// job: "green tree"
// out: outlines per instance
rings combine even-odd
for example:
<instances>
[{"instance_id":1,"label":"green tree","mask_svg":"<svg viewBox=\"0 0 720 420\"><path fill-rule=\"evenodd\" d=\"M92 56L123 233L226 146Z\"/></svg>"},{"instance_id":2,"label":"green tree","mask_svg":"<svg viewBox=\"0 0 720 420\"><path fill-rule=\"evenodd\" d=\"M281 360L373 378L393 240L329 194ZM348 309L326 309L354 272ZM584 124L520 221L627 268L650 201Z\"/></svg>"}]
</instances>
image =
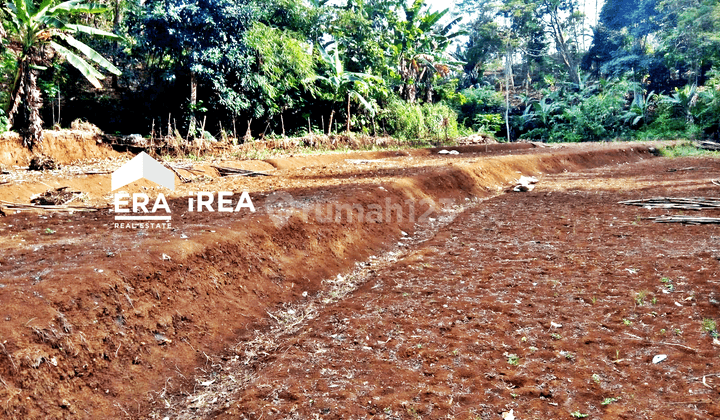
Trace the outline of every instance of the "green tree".
<instances>
[{"instance_id":1,"label":"green tree","mask_svg":"<svg viewBox=\"0 0 720 420\"><path fill-rule=\"evenodd\" d=\"M229 116L234 121L241 116L246 116L248 120L265 118L268 122L283 111L302 103L304 88L302 81L311 75L311 40L317 37L320 17L318 9L299 0L273 0L261 2L252 0L148 0L138 5L129 20L130 33L136 38L135 54L145 60L152 73L172 86L182 88L187 94L183 95L185 122L190 133L194 131L195 113L199 102L219 120ZM173 95L165 91L162 95Z\"/></svg>"},{"instance_id":2,"label":"green tree","mask_svg":"<svg viewBox=\"0 0 720 420\"><path fill-rule=\"evenodd\" d=\"M346 131L350 132L351 108L350 110L351 98L355 98L361 104L372 114L374 114L374 108L357 89L364 88L367 90L368 83L383 83L382 79L369 74L356 72L349 72L345 70L339 55L337 45L331 52L323 48L318 48L323 63L325 68L326 76L318 75L313 76L310 80L323 82L327 93L333 103L338 103L347 100L347 114ZM335 112L334 106L330 114L328 126L328 135L331 131L332 123Z\"/></svg>"},{"instance_id":3,"label":"green tree","mask_svg":"<svg viewBox=\"0 0 720 420\"><path fill-rule=\"evenodd\" d=\"M720 61L720 3L716 0L662 0L658 7L663 16L659 33L662 51L669 66L679 71L685 70L687 78L691 83L698 84L704 76L703 72Z\"/></svg>"},{"instance_id":4,"label":"green tree","mask_svg":"<svg viewBox=\"0 0 720 420\"><path fill-rule=\"evenodd\" d=\"M257 107L261 107L266 110L267 117L271 118L276 115L280 114L283 134L285 136L284 122L282 115L284 111L298 107L304 102L303 93L312 87L306 82L315 75L313 58L310 50L311 45L301 39L299 35L290 31L269 27L262 23L256 23L248 32L245 38L249 47L256 51L258 71L250 77L257 83L257 94L253 99Z\"/></svg>"},{"instance_id":5,"label":"green tree","mask_svg":"<svg viewBox=\"0 0 720 420\"><path fill-rule=\"evenodd\" d=\"M334 15L328 29L329 34L338 42L342 49L342 58L347 70L353 72L364 72L387 78L392 70L393 63L388 59L394 40L394 34L392 29L398 20L396 0L348 0L347 4L332 11Z\"/></svg>"},{"instance_id":6,"label":"green tree","mask_svg":"<svg viewBox=\"0 0 720 420\"><path fill-rule=\"evenodd\" d=\"M449 9L433 12L428 11L425 0L415 0L412 4L406 5L401 3L405 19L397 21L393 27L394 41L392 57L394 58L400 83L399 93L402 98L411 103L416 101L420 88L424 88L424 101L432 102L433 84L437 78L447 77L453 69L459 69L460 65L464 64L453 57L447 52L447 48L455 37L466 33L462 31L452 31L462 18L458 17L444 26L438 26L441 19L448 13Z\"/></svg>"},{"instance_id":7,"label":"green tree","mask_svg":"<svg viewBox=\"0 0 720 420\"><path fill-rule=\"evenodd\" d=\"M38 112L43 102L37 82L37 72L46 69L43 65L47 59L48 52L53 51L65 57L70 64L79 70L84 77L98 89L102 87L100 80L105 78L94 66L103 68L118 76L121 72L111 63L90 47L73 36L79 33L113 39L118 39L117 35L89 26L69 23L67 19L70 15L82 13L102 13L108 10L98 5L83 3L85 0L71 0L52 6L53 0L45 0L37 9L31 0L15 0L4 5L1 10L13 27L8 36L21 47L17 57L17 70L12 87L8 115L10 124L18 130L26 147L32 148L42 141L42 121ZM90 62L86 61L82 56L86 57Z\"/></svg>"},{"instance_id":8,"label":"green tree","mask_svg":"<svg viewBox=\"0 0 720 420\"><path fill-rule=\"evenodd\" d=\"M656 69L662 60L654 52L649 38L659 30L659 13L656 9L659 0L607 0L604 5L600 14L598 26L594 30L593 43L583 63L583 67L588 71L594 65L597 73L612 77L620 77L629 72L642 75L646 74Z\"/></svg>"},{"instance_id":9,"label":"green tree","mask_svg":"<svg viewBox=\"0 0 720 420\"><path fill-rule=\"evenodd\" d=\"M579 41L577 33L577 26L582 21L583 15L580 11L576 0L542 0L537 3L540 18L554 42L555 48L563 63L567 71L568 76L571 82L576 85L580 85L579 66L579 60L580 54Z\"/></svg>"}]
</instances>

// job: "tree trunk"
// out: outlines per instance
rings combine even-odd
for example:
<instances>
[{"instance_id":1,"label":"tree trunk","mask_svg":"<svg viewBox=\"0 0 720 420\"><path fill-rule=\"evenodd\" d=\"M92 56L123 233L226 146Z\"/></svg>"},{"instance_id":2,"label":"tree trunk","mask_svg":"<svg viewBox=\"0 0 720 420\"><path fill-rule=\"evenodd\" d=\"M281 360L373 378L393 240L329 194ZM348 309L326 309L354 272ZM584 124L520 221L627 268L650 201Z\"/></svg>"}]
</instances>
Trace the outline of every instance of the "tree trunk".
<instances>
[{"instance_id":1,"label":"tree trunk","mask_svg":"<svg viewBox=\"0 0 720 420\"><path fill-rule=\"evenodd\" d=\"M351 116L350 111L351 113L350 106L350 93L348 93L347 102L347 116L346 129L346 133L350 134L349 133L350 131L350 124Z\"/></svg>"},{"instance_id":2,"label":"tree trunk","mask_svg":"<svg viewBox=\"0 0 720 420\"><path fill-rule=\"evenodd\" d=\"M120 16L120 6L121 0L116 0L114 9L113 32L118 33L119 32ZM113 55L112 60L114 65L118 65L116 57L119 55L118 41L114 39L113 44ZM112 73L111 79L112 87L117 90L119 87L118 80L118 76Z\"/></svg>"},{"instance_id":3,"label":"tree trunk","mask_svg":"<svg viewBox=\"0 0 720 420\"><path fill-rule=\"evenodd\" d=\"M579 86L580 80L577 61L570 49L568 43L563 34L558 10L550 10L550 25L552 30L552 34L556 44L557 49L565 65L568 70L568 74L571 82Z\"/></svg>"},{"instance_id":4,"label":"tree trunk","mask_svg":"<svg viewBox=\"0 0 720 420\"><path fill-rule=\"evenodd\" d=\"M285 128L284 123L283 112L280 113L281 125L282 136L284 139L285 135Z\"/></svg>"},{"instance_id":5,"label":"tree trunk","mask_svg":"<svg viewBox=\"0 0 720 420\"><path fill-rule=\"evenodd\" d=\"M42 121L40 117L39 110L42 105L41 93L37 87L37 77L34 70L30 68L30 59L27 58L20 63L18 70L17 84L14 90L11 103L12 105L8 114L9 122L19 133L23 139L24 146L31 150L42 142L43 137L42 126Z\"/></svg>"},{"instance_id":6,"label":"tree trunk","mask_svg":"<svg viewBox=\"0 0 720 420\"><path fill-rule=\"evenodd\" d=\"M408 103L414 103L416 99L416 85L414 84L406 84L404 89L405 91L405 98Z\"/></svg>"},{"instance_id":7,"label":"tree trunk","mask_svg":"<svg viewBox=\"0 0 720 420\"><path fill-rule=\"evenodd\" d=\"M196 73L191 71L190 76L190 106L191 114L188 132L188 137L195 135L196 127L196 123L195 112L197 104L197 84Z\"/></svg>"},{"instance_id":8,"label":"tree trunk","mask_svg":"<svg viewBox=\"0 0 720 420\"><path fill-rule=\"evenodd\" d=\"M251 129L252 119L251 119L247 121L247 129L245 134L243 138L243 143L248 142L252 140Z\"/></svg>"},{"instance_id":9,"label":"tree trunk","mask_svg":"<svg viewBox=\"0 0 720 420\"><path fill-rule=\"evenodd\" d=\"M328 130L328 137L331 133L332 128L332 124L334 113L334 111L335 113L334 108L331 112L329 119Z\"/></svg>"},{"instance_id":10,"label":"tree trunk","mask_svg":"<svg viewBox=\"0 0 720 420\"><path fill-rule=\"evenodd\" d=\"M508 143L511 142L510 130L509 119L509 111L510 105L509 96L512 68L512 52L508 41L506 60L505 66L506 82L505 90L506 96L505 121L506 128L507 138Z\"/></svg>"}]
</instances>

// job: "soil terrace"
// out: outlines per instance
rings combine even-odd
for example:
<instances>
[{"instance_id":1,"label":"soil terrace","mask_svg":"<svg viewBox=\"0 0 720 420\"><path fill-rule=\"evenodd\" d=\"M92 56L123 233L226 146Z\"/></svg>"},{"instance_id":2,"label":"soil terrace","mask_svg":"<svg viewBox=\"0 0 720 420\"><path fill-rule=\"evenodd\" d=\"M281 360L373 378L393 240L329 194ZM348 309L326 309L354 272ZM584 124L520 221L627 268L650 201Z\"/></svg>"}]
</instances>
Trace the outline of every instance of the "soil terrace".
<instances>
[{"instance_id":1,"label":"soil terrace","mask_svg":"<svg viewBox=\"0 0 720 420\"><path fill-rule=\"evenodd\" d=\"M718 377L698 377L714 372L718 351L699 326L703 318L718 318L712 284L717 263L712 252L714 227L663 226L637 217L649 213L613 204L620 199L675 193L686 195L712 194L708 179L719 167L713 160L679 162L653 157L651 146L638 144L587 144L550 148L516 145L468 147L455 156L438 155L436 150L355 153L214 164L269 172L269 177L220 177L209 163L197 164L194 172L179 172L195 179L171 192L141 181L129 186L128 192L166 193L172 212L172 229L115 229L108 174L86 175L88 165L76 164L41 177L13 168L0 189L0 200L27 203L31 195L63 185L85 193L85 204L99 207L99 212L21 212L0 218L0 410L8 418L161 418L165 416L240 418L495 418L512 407L525 418L567 418L574 409L608 418L653 413L654 407L671 407L686 418L717 415ZM188 212L187 195L199 191L248 192L258 212ZM540 177L539 187L533 193L503 194L521 174ZM128 158L108 152L109 159L89 166L113 170ZM672 279L677 290L663 295L659 275ZM646 360L661 350L669 359L656 367ZM360 223L337 207L366 211ZM703 167L695 171L665 172L672 165ZM622 398L606 408L596 399L604 395ZM636 293L644 291L647 305L633 305ZM384 209L373 220L368 209Z\"/></svg>"}]
</instances>

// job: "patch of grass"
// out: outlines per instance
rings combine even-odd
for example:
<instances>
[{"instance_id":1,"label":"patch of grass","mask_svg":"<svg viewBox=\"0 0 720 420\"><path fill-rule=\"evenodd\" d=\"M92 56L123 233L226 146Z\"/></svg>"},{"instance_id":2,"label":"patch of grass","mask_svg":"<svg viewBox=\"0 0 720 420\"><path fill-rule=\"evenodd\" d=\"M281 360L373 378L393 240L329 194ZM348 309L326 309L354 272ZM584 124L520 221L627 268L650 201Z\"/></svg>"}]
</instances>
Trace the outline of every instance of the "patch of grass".
<instances>
[{"instance_id":1,"label":"patch of grass","mask_svg":"<svg viewBox=\"0 0 720 420\"><path fill-rule=\"evenodd\" d=\"M660 281L664 284L667 290L671 292L675 290L675 287L673 283L672 284L672 280L666 277L662 277Z\"/></svg>"},{"instance_id":2,"label":"patch of grass","mask_svg":"<svg viewBox=\"0 0 720 420\"><path fill-rule=\"evenodd\" d=\"M600 376L597 374L593 374L592 377L593 382L596 382L594 383L599 384L601 380Z\"/></svg>"},{"instance_id":3,"label":"patch of grass","mask_svg":"<svg viewBox=\"0 0 720 420\"><path fill-rule=\"evenodd\" d=\"M714 319L706 318L702 320L702 327L703 331L707 333L713 337L713 338L717 338L718 337L717 326L716 322Z\"/></svg>"},{"instance_id":4,"label":"patch of grass","mask_svg":"<svg viewBox=\"0 0 720 420\"><path fill-rule=\"evenodd\" d=\"M641 291L636 293L635 296L635 303L639 306L643 306L645 302L644 303L645 298L649 292L647 290L643 290Z\"/></svg>"},{"instance_id":5,"label":"patch of grass","mask_svg":"<svg viewBox=\"0 0 720 420\"><path fill-rule=\"evenodd\" d=\"M579 410L577 410L575 411L570 413L571 416L575 418L584 418L589 416L588 414L584 414L579 412Z\"/></svg>"},{"instance_id":6,"label":"patch of grass","mask_svg":"<svg viewBox=\"0 0 720 420\"><path fill-rule=\"evenodd\" d=\"M632 321L631 321L627 319L623 319L623 323L625 326L629 326L632 325Z\"/></svg>"},{"instance_id":7,"label":"patch of grass","mask_svg":"<svg viewBox=\"0 0 720 420\"><path fill-rule=\"evenodd\" d=\"M604 405L608 405L617 401L621 399L620 397L608 397L603 400L601 404L604 406Z\"/></svg>"},{"instance_id":8,"label":"patch of grass","mask_svg":"<svg viewBox=\"0 0 720 420\"><path fill-rule=\"evenodd\" d=\"M508 364L515 366L517 366L519 365L519 361L520 357L515 354L510 354L506 357L508 357L508 361L507 359Z\"/></svg>"},{"instance_id":9,"label":"patch of grass","mask_svg":"<svg viewBox=\"0 0 720 420\"><path fill-rule=\"evenodd\" d=\"M551 336L553 339L558 340L562 339L562 336L560 334L556 333L552 333Z\"/></svg>"},{"instance_id":10,"label":"patch of grass","mask_svg":"<svg viewBox=\"0 0 720 420\"><path fill-rule=\"evenodd\" d=\"M676 145L659 148L660 155L664 157L675 158L682 157L703 156L720 157L720 152L706 150L697 148L692 142L683 142Z\"/></svg>"},{"instance_id":11,"label":"patch of grass","mask_svg":"<svg viewBox=\"0 0 720 420\"><path fill-rule=\"evenodd\" d=\"M48 227L49 228L46 228L44 232L49 235L57 233L56 232L56 231Z\"/></svg>"}]
</instances>

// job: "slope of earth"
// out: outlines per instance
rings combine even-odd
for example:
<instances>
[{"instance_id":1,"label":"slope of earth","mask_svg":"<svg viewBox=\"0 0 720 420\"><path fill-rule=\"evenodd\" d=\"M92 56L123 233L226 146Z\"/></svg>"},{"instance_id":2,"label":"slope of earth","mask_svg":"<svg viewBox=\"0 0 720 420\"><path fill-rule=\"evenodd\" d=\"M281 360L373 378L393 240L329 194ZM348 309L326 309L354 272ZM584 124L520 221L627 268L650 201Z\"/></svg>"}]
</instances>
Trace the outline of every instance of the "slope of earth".
<instances>
[{"instance_id":1,"label":"slope of earth","mask_svg":"<svg viewBox=\"0 0 720 420\"><path fill-rule=\"evenodd\" d=\"M710 183L720 169L717 159L652 159L633 164L545 176L533 192L498 195L470 207L431 237L390 255L389 261L370 260L356 273L358 289L339 300L291 305L276 313L272 328L246 336L228 357L209 368L211 373L197 379L197 391L172 401L170 410L160 410L155 414L172 418L262 419L497 419L512 410L517 419L539 419L584 417L614 419L707 419L720 417L720 342L710 337L706 320L720 321L720 230L714 225L657 224L646 217L684 212L624 206L617 201L662 196L718 196L718 187ZM697 212L705 216L720 216L718 210ZM653 357L661 355L666 359L654 364Z\"/></svg>"},{"instance_id":2,"label":"slope of earth","mask_svg":"<svg viewBox=\"0 0 720 420\"><path fill-rule=\"evenodd\" d=\"M255 332L273 331L267 322L277 319L293 320L287 305L318 301L318 308L350 293L353 283L332 280L353 270L357 263L398 248L438 229L437 221L447 212L459 211L476 198L494 195L510 186L521 174L538 176L601 166L638 162L652 157L647 146L634 144L584 145L554 149L497 150L488 155L478 150L451 156L399 152L389 155L349 155L273 162L223 162L223 166L271 166L269 178L219 177L210 171L170 193L142 181L130 186L129 192L168 193L173 220L168 228L139 229L118 227L110 206L110 174L54 173L45 178L34 178L15 168L0 193L12 195L15 202L28 203L28 189L73 185L82 190L89 185L85 204L98 206L96 212L16 212L10 207L0 221L0 407L7 418L140 418L155 412L197 388L196 374L212 371L218 359L235 357L234 343L253 342ZM188 211L188 196L194 191L229 191L235 203L247 191L259 211L232 213ZM374 208L385 209L369 217ZM362 210L367 217L358 222Z\"/></svg>"},{"instance_id":3,"label":"slope of earth","mask_svg":"<svg viewBox=\"0 0 720 420\"><path fill-rule=\"evenodd\" d=\"M108 145L102 144L99 136L92 132L87 131L71 130L54 131L46 130L43 135L44 139L36 152L50 156L59 164L69 164L79 161L87 162L93 159L97 160L120 157L125 155L115 151ZM0 168L12 166L27 166L34 154L23 146L20 136L16 133L7 132L0 135Z\"/></svg>"}]
</instances>

